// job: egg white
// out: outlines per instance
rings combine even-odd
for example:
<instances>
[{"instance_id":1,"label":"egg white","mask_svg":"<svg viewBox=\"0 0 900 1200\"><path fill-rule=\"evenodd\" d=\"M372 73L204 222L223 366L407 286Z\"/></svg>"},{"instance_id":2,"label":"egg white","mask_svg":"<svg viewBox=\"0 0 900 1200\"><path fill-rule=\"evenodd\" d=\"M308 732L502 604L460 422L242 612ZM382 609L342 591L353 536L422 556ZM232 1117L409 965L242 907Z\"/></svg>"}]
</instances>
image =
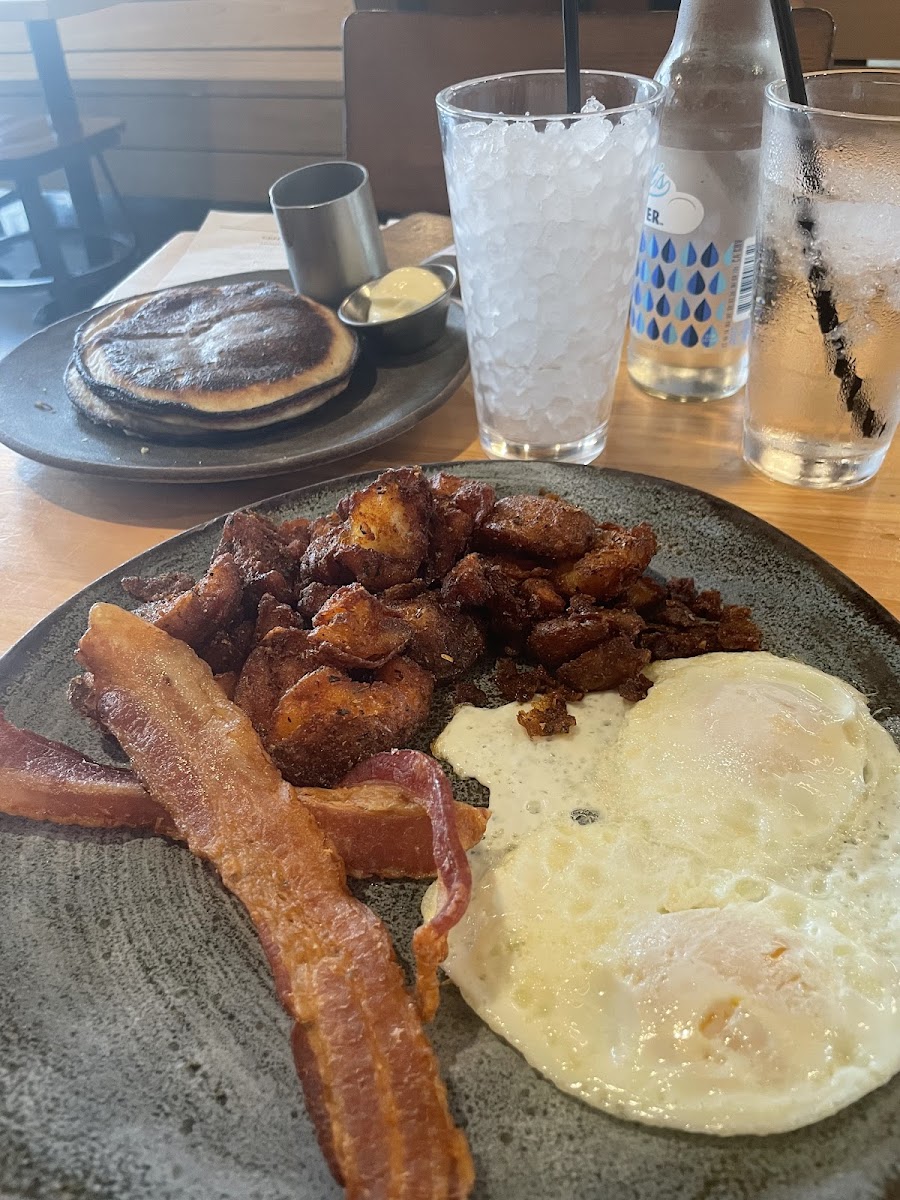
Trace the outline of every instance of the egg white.
<instances>
[{"instance_id":1,"label":"egg white","mask_svg":"<svg viewBox=\"0 0 900 1200\"><path fill-rule=\"evenodd\" d=\"M835 1112L889 1079L900 1067L900 754L853 687L811 668L763 653L704 657L653 665L650 696L633 706L610 694L591 695L571 707L578 721L574 734L531 741L516 721L517 704L485 712L462 707L433 746L459 774L476 776L490 788L492 817L484 841L470 853L476 883L468 913L451 936L447 971L474 1010L555 1084L599 1108L640 1121L717 1134L764 1134L796 1128Z\"/></svg>"}]
</instances>

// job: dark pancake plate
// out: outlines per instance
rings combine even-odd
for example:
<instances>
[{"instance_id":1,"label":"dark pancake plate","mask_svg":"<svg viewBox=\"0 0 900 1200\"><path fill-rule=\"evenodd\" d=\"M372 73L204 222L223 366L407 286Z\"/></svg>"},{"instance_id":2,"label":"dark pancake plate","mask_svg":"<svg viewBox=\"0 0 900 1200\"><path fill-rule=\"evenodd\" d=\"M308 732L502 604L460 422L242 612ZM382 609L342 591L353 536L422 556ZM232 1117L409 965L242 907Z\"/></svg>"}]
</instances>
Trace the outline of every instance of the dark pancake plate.
<instances>
[{"instance_id":1,"label":"dark pancake plate","mask_svg":"<svg viewBox=\"0 0 900 1200\"><path fill-rule=\"evenodd\" d=\"M377 361L364 348L346 390L306 416L263 430L181 443L150 440L145 436L133 437L90 421L71 405L62 383L77 327L100 309L71 316L37 333L0 361L0 441L21 455L49 465L86 473L154 481L190 483L262 477L343 458L367 450L407 431L446 401L469 373L463 309L452 302L446 332L438 342L418 354ZM287 271L227 276L205 282L219 284L257 278L290 285Z\"/></svg>"},{"instance_id":2,"label":"dark pancake plate","mask_svg":"<svg viewBox=\"0 0 900 1200\"><path fill-rule=\"evenodd\" d=\"M0 1197L12 1200L337 1200L342 1193L327 1173L306 1115L288 1046L288 1027L253 929L241 909L190 853L160 838L61 829L0 816ZM431 1032L456 1117L465 1128L476 1160L476 1200L896 1200L900 1193L900 1076L843 1112L806 1129L783 1135L721 1139L635 1125L590 1109L545 1081L468 1009L453 986L447 986ZM451 470L492 482L502 494L547 487L605 519L628 523L650 520L661 540L654 566L667 575L695 575L700 586L720 588L730 602L752 605L769 649L844 677L871 697L873 711L897 740L900 735L900 624L846 577L791 539L730 504L673 483L611 470L521 463L460 463ZM14 721L103 757L109 748L68 706L64 690L73 670L71 655L94 600L120 600L119 575L203 570L222 524L216 521L167 541L93 584L46 618L0 661L0 702ZM384 919L402 955L416 923L421 885L385 881L356 888ZM366 475L283 495L258 506L277 517L323 514ZM449 700L439 696L423 746L449 715Z\"/></svg>"}]
</instances>

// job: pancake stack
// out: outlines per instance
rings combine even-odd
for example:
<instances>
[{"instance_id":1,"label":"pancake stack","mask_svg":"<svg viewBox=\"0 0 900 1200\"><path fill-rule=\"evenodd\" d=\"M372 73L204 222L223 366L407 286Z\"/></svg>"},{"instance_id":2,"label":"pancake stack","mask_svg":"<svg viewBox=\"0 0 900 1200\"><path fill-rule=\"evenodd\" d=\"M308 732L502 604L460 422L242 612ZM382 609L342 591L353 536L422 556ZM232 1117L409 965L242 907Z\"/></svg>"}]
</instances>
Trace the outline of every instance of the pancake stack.
<instances>
[{"instance_id":1,"label":"pancake stack","mask_svg":"<svg viewBox=\"0 0 900 1200\"><path fill-rule=\"evenodd\" d=\"M73 404L90 419L133 435L193 439L209 433L242 433L291 419L314 409L345 389L358 356L357 340L332 311L280 285L259 280L216 286L190 285L128 300L106 309L84 323L76 333L74 352L65 375L66 390Z\"/></svg>"}]
</instances>

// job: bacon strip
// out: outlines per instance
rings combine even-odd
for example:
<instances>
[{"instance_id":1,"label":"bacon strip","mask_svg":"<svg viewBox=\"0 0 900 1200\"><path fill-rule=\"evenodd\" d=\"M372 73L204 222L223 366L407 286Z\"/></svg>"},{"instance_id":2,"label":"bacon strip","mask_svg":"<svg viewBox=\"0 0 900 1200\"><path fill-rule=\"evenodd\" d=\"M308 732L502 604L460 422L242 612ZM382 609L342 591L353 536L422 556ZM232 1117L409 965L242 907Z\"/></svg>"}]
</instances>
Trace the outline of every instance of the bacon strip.
<instances>
[{"instance_id":1,"label":"bacon strip","mask_svg":"<svg viewBox=\"0 0 900 1200\"><path fill-rule=\"evenodd\" d=\"M417 929L412 941L417 971L416 989L418 1007L424 1021L432 1020L439 1005L438 965L447 957L449 932L464 915L471 895L472 880L470 867L459 836L454 816L452 791L444 773L434 760L421 752L409 750L396 750L374 756L356 766L342 781L344 786L357 785L370 780L386 780L402 786L427 810L431 823L434 859L438 874L439 902L433 918Z\"/></svg>"},{"instance_id":2,"label":"bacon strip","mask_svg":"<svg viewBox=\"0 0 900 1200\"><path fill-rule=\"evenodd\" d=\"M354 877L409 878L423 879L435 877L437 848L432 815L428 805L410 785L362 781L332 789L298 789L297 794L329 836L343 859L348 873ZM451 800L449 818L455 839L466 850L481 841L488 819L488 811Z\"/></svg>"},{"instance_id":3,"label":"bacon strip","mask_svg":"<svg viewBox=\"0 0 900 1200\"><path fill-rule=\"evenodd\" d=\"M130 770L97 764L69 747L13 725L0 714L0 813L68 825L98 828L133 828L177 839L177 832L165 809L156 803ZM349 875L358 878L434 878L435 870L430 817L406 790L391 784L372 783L337 789L304 789L296 793L335 844ZM467 850L482 838L488 811L454 802L455 823L462 844Z\"/></svg>"},{"instance_id":4,"label":"bacon strip","mask_svg":"<svg viewBox=\"0 0 900 1200\"><path fill-rule=\"evenodd\" d=\"M16 727L0 713L0 811L9 815L93 828L131 827L174 837L174 828L166 810L154 801L130 770L96 764L70 747Z\"/></svg>"},{"instance_id":5,"label":"bacon strip","mask_svg":"<svg viewBox=\"0 0 900 1200\"><path fill-rule=\"evenodd\" d=\"M224 696L207 667L187 646L118 607L100 603L91 610L89 629L80 642L78 657L93 673L97 708L104 724L118 738L154 799L164 806L193 853L214 863L226 887L246 906L269 955L283 1004L295 1021L294 1052L321 1144L349 1200L460 1200L469 1194L475 1177L464 1135L453 1125L438 1067L381 921L347 891L342 863L332 844L274 767L246 716Z\"/></svg>"}]
</instances>

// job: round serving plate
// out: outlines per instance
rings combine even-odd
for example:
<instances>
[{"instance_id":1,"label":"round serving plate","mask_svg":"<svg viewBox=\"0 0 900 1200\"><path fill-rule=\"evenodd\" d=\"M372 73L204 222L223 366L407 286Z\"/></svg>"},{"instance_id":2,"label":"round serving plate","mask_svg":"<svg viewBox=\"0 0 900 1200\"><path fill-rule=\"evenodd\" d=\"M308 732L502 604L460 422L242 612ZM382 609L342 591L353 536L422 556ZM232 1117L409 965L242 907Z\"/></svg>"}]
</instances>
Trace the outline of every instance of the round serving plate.
<instances>
[{"instance_id":1,"label":"round serving plate","mask_svg":"<svg viewBox=\"0 0 900 1200\"><path fill-rule=\"evenodd\" d=\"M101 1200L336 1200L342 1194L327 1172L307 1118L288 1046L288 1026L250 922L208 869L182 848L158 838L68 829L0 817L0 1196L7 1200L91 1197ZM722 1139L640 1126L597 1112L554 1088L473 1014L449 984L430 1032L457 1118L470 1140L478 1174L473 1196L483 1200L893 1200L900 1195L900 1077L831 1119L787 1135ZM666 575L695 575L699 586L719 588L728 602L751 605L769 648L843 677L870 696L875 715L900 740L900 624L833 567L775 529L726 502L676 484L625 472L573 466L494 462L446 464L455 473L490 481L502 494L546 488L613 522L651 522L661 543L653 566ZM222 528L219 520L172 538L91 585L41 622L0 660L0 701L11 720L108 760L111 747L73 712L65 699L74 648L95 600L127 601L116 582L121 575L204 570ZM419 883L376 882L354 887L386 922L403 958L418 919ZM255 507L277 518L325 513L347 492L374 478L366 474L288 493ZM451 710L442 695L418 744L426 747Z\"/></svg>"},{"instance_id":2,"label":"round serving plate","mask_svg":"<svg viewBox=\"0 0 900 1200\"><path fill-rule=\"evenodd\" d=\"M258 431L179 443L137 438L92 422L70 404L62 380L71 355L76 328L101 309L76 314L39 331L0 361L0 441L23 456L51 465L79 472L138 480L193 483L262 477L323 463L331 463L371 448L410 429L447 400L466 378L469 369L462 305L451 302L446 332L437 342L420 353L376 361L364 347L346 390L305 416ZM226 276L204 282L213 285L259 279L290 285L286 270Z\"/></svg>"}]
</instances>

